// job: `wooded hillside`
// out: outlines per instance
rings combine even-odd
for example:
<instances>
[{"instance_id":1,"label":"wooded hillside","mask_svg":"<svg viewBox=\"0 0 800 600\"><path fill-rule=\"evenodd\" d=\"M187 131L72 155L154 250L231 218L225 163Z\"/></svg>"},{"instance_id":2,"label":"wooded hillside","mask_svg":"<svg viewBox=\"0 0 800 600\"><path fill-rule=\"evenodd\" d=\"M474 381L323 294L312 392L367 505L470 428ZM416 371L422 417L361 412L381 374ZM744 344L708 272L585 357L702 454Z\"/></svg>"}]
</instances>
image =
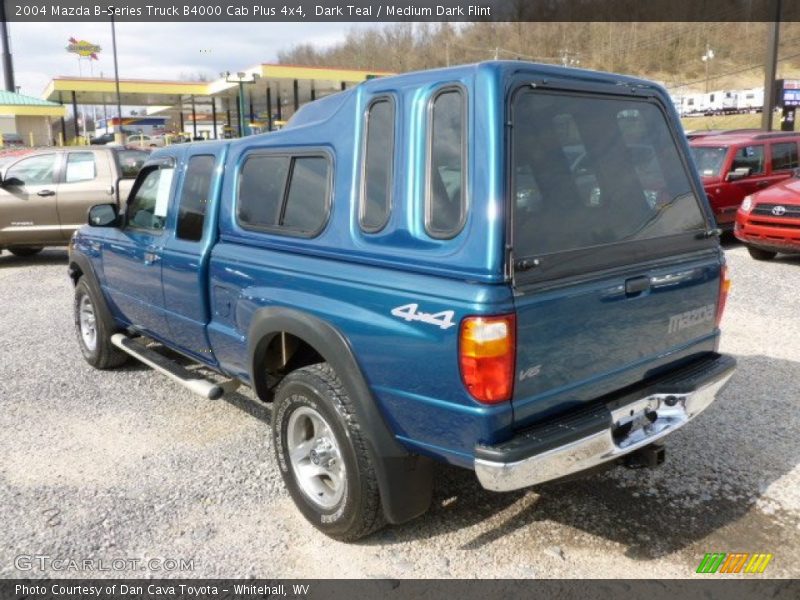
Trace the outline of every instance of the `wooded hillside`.
<instances>
[{"instance_id":1,"label":"wooded hillside","mask_svg":"<svg viewBox=\"0 0 800 600\"><path fill-rule=\"evenodd\" d=\"M708 62L708 82L711 90L762 86L767 28L766 23L650 23L570 22L566 23L513 23L423 24L401 23L352 30L341 44L321 49L309 44L299 45L278 54L282 63L324 66L339 66L400 72L496 58L529 60L638 75L661 81L670 87L682 86L702 90L706 84L706 64L701 58L710 47L715 57ZM779 77L800 77L800 23L784 23L781 34Z\"/></svg>"}]
</instances>

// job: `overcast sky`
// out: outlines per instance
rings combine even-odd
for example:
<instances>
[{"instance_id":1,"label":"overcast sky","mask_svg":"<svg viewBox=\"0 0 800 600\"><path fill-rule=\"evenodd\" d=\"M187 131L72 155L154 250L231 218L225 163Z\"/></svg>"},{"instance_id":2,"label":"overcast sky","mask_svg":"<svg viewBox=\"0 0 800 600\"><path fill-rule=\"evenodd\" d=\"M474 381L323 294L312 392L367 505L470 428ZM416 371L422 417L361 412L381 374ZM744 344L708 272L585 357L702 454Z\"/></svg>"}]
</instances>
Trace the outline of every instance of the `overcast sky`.
<instances>
[{"instance_id":1,"label":"overcast sky","mask_svg":"<svg viewBox=\"0 0 800 600\"><path fill-rule=\"evenodd\" d=\"M222 71L233 71L260 63L275 61L278 51L300 43L310 43L324 48L342 39L351 28L369 26L365 24L345 23L133 23L116 23L120 78L174 79L183 74L193 76L201 72L215 78ZM70 36L102 46L99 60L92 63L95 76L114 77L110 23L9 23L16 81L22 93L39 97L52 76L78 76L78 61L76 56L65 51ZM88 60L81 60L81 68L85 77L89 74Z\"/></svg>"}]
</instances>

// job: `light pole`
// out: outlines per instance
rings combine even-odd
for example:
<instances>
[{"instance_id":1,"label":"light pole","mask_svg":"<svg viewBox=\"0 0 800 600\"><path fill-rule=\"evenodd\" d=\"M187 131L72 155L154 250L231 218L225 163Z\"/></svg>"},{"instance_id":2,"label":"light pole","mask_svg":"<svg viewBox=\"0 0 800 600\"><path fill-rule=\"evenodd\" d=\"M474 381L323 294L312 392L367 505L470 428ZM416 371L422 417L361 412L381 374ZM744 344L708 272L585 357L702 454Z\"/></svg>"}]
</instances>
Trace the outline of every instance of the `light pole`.
<instances>
[{"instance_id":1,"label":"light pole","mask_svg":"<svg viewBox=\"0 0 800 600\"><path fill-rule=\"evenodd\" d=\"M249 76L244 72L238 72L234 74L228 71L220 73L227 83L237 83L239 90L238 97L239 129L242 136L246 136L244 109L245 111L244 96L244 88L245 84L255 84L260 76L254 73Z\"/></svg>"},{"instance_id":2,"label":"light pole","mask_svg":"<svg viewBox=\"0 0 800 600\"><path fill-rule=\"evenodd\" d=\"M114 72L116 96L119 125L118 124L119 129L115 133L115 141L118 143L123 143L124 131L122 124L121 96L120 91L120 85L118 69L118 64L116 38L115 25L113 14L111 17L112 45L114 68ZM106 121L106 132L108 132L108 124Z\"/></svg>"},{"instance_id":3,"label":"light pole","mask_svg":"<svg viewBox=\"0 0 800 600\"><path fill-rule=\"evenodd\" d=\"M710 61L715 57L714 52L707 43L706 47L706 51L700 59L705 63L705 76L706 80L705 91L707 94L709 91L709 67Z\"/></svg>"}]
</instances>

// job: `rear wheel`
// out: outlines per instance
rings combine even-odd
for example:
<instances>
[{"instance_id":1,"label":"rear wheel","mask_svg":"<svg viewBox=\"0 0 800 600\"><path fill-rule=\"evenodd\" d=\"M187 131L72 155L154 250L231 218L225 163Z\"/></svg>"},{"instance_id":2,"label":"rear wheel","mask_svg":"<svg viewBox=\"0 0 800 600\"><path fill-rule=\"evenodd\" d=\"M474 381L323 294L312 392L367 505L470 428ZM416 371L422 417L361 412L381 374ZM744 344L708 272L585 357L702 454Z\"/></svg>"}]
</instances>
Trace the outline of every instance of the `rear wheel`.
<instances>
[{"instance_id":1,"label":"rear wheel","mask_svg":"<svg viewBox=\"0 0 800 600\"><path fill-rule=\"evenodd\" d=\"M756 260L764 261L771 260L775 258L778 253L774 251L770 251L748 246L747 249L751 257Z\"/></svg>"},{"instance_id":2,"label":"rear wheel","mask_svg":"<svg viewBox=\"0 0 800 600\"><path fill-rule=\"evenodd\" d=\"M101 299L82 277L75 288L74 301L74 319L79 346L86 361L95 368L106 369L122 365L127 360L127 355L112 344L110 339L115 330L114 323Z\"/></svg>"},{"instance_id":3,"label":"rear wheel","mask_svg":"<svg viewBox=\"0 0 800 600\"><path fill-rule=\"evenodd\" d=\"M284 481L296 505L308 521L328 536L343 541L352 541L368 535L383 526L384 522L375 470L367 451L367 446L347 392L331 367L325 362L296 370L284 378L275 394L272 425L274 448Z\"/></svg>"},{"instance_id":4,"label":"rear wheel","mask_svg":"<svg viewBox=\"0 0 800 600\"><path fill-rule=\"evenodd\" d=\"M21 257L26 257L35 255L42 251L44 247L26 246L18 246L14 247L9 247L8 250L16 256Z\"/></svg>"}]
</instances>

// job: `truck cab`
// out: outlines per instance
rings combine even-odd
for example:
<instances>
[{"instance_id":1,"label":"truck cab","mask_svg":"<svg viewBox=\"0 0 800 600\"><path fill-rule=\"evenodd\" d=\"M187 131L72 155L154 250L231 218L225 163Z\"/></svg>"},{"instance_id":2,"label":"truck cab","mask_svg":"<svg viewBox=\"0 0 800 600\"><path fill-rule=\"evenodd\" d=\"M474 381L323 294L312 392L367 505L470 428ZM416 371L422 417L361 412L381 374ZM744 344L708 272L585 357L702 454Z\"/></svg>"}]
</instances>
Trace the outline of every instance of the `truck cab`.
<instances>
[{"instance_id":1,"label":"truck cab","mask_svg":"<svg viewBox=\"0 0 800 600\"><path fill-rule=\"evenodd\" d=\"M96 368L112 368L132 356L210 399L242 383L271 405L274 455L297 507L318 529L339 540L355 540L388 523L400 523L424 513L431 499L433 461L473 470L482 486L497 491L518 489L620 461L655 466L663 460L662 439L702 413L734 371L734 359L718 353L719 326L729 283L713 217L669 96L661 86L628 77L526 63L497 61L376 79L304 106L281 131L239 139L182 145L156 150L139 175L125 206L97 205L71 244L70 275L76 286L74 312L80 352ZM212 381L202 381L159 351L165 347L216 373Z\"/></svg>"}]
</instances>

